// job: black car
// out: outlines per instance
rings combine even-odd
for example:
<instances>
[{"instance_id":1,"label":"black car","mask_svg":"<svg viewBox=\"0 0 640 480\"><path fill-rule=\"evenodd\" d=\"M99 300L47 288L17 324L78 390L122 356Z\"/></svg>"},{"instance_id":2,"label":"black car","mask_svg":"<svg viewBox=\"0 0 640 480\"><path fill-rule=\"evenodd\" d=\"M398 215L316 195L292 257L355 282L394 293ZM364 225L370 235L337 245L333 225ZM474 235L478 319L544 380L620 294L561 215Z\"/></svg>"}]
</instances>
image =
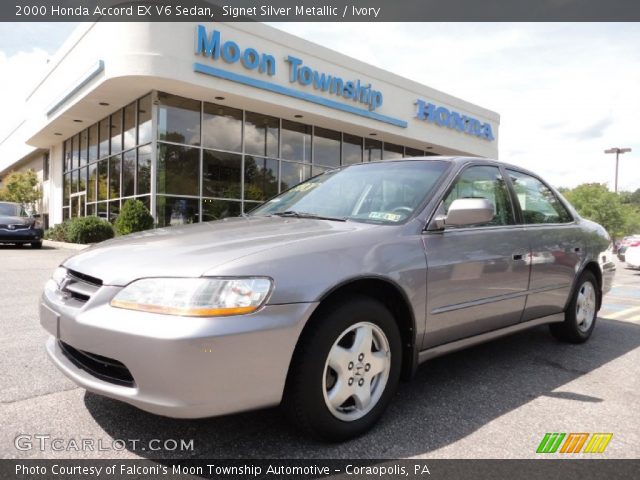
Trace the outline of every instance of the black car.
<instances>
[{"instance_id":1,"label":"black car","mask_svg":"<svg viewBox=\"0 0 640 480\"><path fill-rule=\"evenodd\" d=\"M41 248L44 231L40 222L32 216L28 215L24 209L20 204L7 202L0 202L0 244L4 243L9 244L30 244L32 248Z\"/></svg>"}]
</instances>

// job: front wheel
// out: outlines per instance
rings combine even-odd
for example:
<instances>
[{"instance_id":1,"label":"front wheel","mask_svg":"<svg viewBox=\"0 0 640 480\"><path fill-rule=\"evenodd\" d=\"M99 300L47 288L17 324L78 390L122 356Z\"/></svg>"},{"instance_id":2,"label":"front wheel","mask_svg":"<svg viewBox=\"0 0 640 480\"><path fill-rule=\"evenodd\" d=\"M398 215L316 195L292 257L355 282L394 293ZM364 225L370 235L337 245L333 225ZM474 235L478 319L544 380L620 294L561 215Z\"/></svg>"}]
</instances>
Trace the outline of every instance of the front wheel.
<instances>
[{"instance_id":1,"label":"front wheel","mask_svg":"<svg viewBox=\"0 0 640 480\"><path fill-rule=\"evenodd\" d=\"M374 300L364 297L354 297L326 307L304 333L294 355L287 384L283 406L294 423L313 435L329 441L341 441L360 435L372 427L380 417L389 403L398 385L401 365L401 345L400 334L394 318L385 306Z\"/></svg>"},{"instance_id":2,"label":"front wheel","mask_svg":"<svg viewBox=\"0 0 640 480\"><path fill-rule=\"evenodd\" d=\"M550 324L550 330L553 335L560 340L572 343L582 343L588 340L592 333L596 323L598 299L597 288L598 284L592 272L585 271L580 277L566 312L564 322L560 323Z\"/></svg>"}]
</instances>

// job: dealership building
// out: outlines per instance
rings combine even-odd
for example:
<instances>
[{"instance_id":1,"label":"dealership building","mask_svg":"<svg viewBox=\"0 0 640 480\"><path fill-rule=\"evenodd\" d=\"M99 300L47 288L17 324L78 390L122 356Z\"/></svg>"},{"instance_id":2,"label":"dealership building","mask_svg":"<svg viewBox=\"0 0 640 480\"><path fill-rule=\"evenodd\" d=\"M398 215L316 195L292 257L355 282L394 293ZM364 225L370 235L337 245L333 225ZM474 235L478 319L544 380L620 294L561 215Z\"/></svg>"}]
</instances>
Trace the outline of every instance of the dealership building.
<instances>
[{"instance_id":1,"label":"dealership building","mask_svg":"<svg viewBox=\"0 0 640 480\"><path fill-rule=\"evenodd\" d=\"M114 220L126 198L137 198L147 205L159 226L212 220L247 212L267 198L327 169L356 163L426 155L465 155L498 158L499 114L263 24L255 23L99 23L81 24L52 59L26 101L24 112L18 112L15 128L0 142L0 182L11 170L35 169L43 183L43 201L39 208L52 225L72 216L94 215ZM428 46L416 45L416 57Z\"/></svg>"}]
</instances>

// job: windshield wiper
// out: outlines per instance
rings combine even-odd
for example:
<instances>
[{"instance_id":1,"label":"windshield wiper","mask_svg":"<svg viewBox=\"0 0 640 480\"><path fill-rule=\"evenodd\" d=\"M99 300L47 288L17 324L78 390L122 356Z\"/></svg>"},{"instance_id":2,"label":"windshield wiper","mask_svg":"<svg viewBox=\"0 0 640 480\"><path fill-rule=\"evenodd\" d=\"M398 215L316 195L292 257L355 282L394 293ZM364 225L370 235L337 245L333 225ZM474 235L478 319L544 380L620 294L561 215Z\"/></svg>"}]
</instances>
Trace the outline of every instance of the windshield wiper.
<instances>
[{"instance_id":1,"label":"windshield wiper","mask_svg":"<svg viewBox=\"0 0 640 480\"><path fill-rule=\"evenodd\" d=\"M288 217L305 218L326 220L333 221L337 221L346 222L347 218L343 217L342 218L336 217L325 216L312 213L303 212L288 210L289 211L277 212L271 214L282 217Z\"/></svg>"}]
</instances>

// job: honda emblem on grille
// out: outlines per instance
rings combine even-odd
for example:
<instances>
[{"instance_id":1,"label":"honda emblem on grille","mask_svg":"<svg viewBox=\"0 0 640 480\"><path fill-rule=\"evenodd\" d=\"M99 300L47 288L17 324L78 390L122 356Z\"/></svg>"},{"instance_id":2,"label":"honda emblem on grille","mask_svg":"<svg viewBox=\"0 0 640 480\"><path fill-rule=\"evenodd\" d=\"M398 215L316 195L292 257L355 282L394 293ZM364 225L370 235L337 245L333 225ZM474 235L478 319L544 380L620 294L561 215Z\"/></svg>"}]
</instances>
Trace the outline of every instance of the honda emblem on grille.
<instances>
[{"instance_id":1,"label":"honda emblem on grille","mask_svg":"<svg viewBox=\"0 0 640 480\"><path fill-rule=\"evenodd\" d=\"M64 298L68 298L69 294L65 291L66 287L71 283L71 278L67 277L66 277L61 280L61 281L59 285L59 289L62 294Z\"/></svg>"},{"instance_id":2,"label":"honda emblem on grille","mask_svg":"<svg viewBox=\"0 0 640 480\"><path fill-rule=\"evenodd\" d=\"M8 225L8 229L11 230L15 230L16 226L14 225Z\"/></svg>"}]
</instances>

